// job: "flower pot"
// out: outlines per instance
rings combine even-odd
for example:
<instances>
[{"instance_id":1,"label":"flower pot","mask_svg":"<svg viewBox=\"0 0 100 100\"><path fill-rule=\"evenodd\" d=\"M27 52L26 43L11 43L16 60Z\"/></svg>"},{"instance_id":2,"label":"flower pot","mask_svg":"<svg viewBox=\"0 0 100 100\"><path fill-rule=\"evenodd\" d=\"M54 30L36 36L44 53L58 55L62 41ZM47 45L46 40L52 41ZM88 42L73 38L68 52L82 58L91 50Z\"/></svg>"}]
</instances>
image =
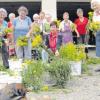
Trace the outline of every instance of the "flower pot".
<instances>
[{"instance_id":1,"label":"flower pot","mask_svg":"<svg viewBox=\"0 0 100 100\"><path fill-rule=\"evenodd\" d=\"M81 75L81 68L82 62L80 61L76 62L78 61L70 61L69 63L71 67L71 75L78 76L76 75Z\"/></svg>"},{"instance_id":2,"label":"flower pot","mask_svg":"<svg viewBox=\"0 0 100 100\"><path fill-rule=\"evenodd\" d=\"M16 71L20 72L22 69L22 60L18 59L20 60L9 60L9 66L10 70L15 71Z\"/></svg>"}]
</instances>

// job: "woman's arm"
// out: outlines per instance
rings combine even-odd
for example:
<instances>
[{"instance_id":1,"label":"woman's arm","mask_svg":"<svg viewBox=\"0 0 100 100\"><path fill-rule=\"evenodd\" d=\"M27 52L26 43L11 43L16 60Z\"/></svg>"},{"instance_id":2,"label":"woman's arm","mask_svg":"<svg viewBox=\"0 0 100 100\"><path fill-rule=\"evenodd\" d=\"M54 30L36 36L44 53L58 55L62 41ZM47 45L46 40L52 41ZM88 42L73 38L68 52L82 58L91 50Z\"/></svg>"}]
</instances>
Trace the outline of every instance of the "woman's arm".
<instances>
[{"instance_id":1,"label":"woman's arm","mask_svg":"<svg viewBox=\"0 0 100 100\"><path fill-rule=\"evenodd\" d=\"M31 35L33 31L33 26L32 28L33 24L33 22L30 26L29 32L26 34L26 38L27 36L29 38Z\"/></svg>"}]
</instances>

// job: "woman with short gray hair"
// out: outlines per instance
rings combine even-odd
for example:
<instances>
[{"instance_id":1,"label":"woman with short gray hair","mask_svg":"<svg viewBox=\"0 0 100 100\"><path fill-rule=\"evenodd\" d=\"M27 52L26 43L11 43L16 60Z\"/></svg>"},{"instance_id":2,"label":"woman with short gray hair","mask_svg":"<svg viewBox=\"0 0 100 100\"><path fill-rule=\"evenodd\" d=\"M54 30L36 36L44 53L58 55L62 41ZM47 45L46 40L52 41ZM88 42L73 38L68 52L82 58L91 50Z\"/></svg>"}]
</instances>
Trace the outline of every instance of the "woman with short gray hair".
<instances>
[{"instance_id":1,"label":"woman with short gray hair","mask_svg":"<svg viewBox=\"0 0 100 100\"><path fill-rule=\"evenodd\" d=\"M84 14L83 9L79 8L77 10L77 15L78 17L75 21L76 27L78 32L80 36L78 39L78 43L80 43L84 44L86 41L86 36L87 32L86 27L88 23L88 19L82 15Z\"/></svg>"},{"instance_id":2,"label":"woman with short gray hair","mask_svg":"<svg viewBox=\"0 0 100 100\"><path fill-rule=\"evenodd\" d=\"M28 39L28 45L26 46L18 46L16 45L17 41L18 38L22 36L27 36L25 37L29 36L27 34L29 31L30 30L32 21L31 21L30 17L26 16L28 15L28 9L26 7L22 6L20 8L19 6L18 12L19 16L15 18L13 22L14 36L14 40L16 47L15 46L17 57L17 58L22 59L31 59L31 41L32 40Z\"/></svg>"}]
</instances>

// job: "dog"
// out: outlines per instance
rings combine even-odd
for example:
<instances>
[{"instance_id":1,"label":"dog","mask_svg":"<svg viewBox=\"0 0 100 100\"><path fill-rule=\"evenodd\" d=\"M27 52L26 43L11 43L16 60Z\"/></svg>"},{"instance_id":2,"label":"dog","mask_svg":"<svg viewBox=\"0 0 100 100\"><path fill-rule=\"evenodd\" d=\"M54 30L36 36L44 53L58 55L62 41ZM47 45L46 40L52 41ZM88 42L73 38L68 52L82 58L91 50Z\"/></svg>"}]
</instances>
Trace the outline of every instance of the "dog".
<instances>
[{"instance_id":1,"label":"dog","mask_svg":"<svg viewBox=\"0 0 100 100\"><path fill-rule=\"evenodd\" d=\"M16 83L12 83L14 84L9 84L6 86L4 86L6 87L1 90L0 91L0 100L27 100L26 97L26 90L24 86L22 85L24 84Z\"/></svg>"}]
</instances>

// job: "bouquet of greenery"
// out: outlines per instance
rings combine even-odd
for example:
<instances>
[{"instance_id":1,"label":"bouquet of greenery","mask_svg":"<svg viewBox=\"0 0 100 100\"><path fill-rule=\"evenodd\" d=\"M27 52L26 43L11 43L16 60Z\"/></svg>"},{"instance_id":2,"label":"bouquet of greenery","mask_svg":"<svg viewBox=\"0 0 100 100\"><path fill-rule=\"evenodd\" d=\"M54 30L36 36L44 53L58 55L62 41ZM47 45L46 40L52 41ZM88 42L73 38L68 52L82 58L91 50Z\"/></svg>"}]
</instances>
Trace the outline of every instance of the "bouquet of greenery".
<instances>
[{"instance_id":1,"label":"bouquet of greenery","mask_svg":"<svg viewBox=\"0 0 100 100\"><path fill-rule=\"evenodd\" d=\"M27 46L28 44L28 38L25 36L20 36L17 40L17 46Z\"/></svg>"},{"instance_id":2,"label":"bouquet of greenery","mask_svg":"<svg viewBox=\"0 0 100 100\"><path fill-rule=\"evenodd\" d=\"M100 30L100 22L93 22L93 12L90 12L88 13L89 17L89 22L87 26L87 29L92 31L94 33L98 30Z\"/></svg>"},{"instance_id":3,"label":"bouquet of greenery","mask_svg":"<svg viewBox=\"0 0 100 100\"><path fill-rule=\"evenodd\" d=\"M100 30L100 22L91 22L89 25L89 29L95 33L97 30Z\"/></svg>"}]
</instances>

